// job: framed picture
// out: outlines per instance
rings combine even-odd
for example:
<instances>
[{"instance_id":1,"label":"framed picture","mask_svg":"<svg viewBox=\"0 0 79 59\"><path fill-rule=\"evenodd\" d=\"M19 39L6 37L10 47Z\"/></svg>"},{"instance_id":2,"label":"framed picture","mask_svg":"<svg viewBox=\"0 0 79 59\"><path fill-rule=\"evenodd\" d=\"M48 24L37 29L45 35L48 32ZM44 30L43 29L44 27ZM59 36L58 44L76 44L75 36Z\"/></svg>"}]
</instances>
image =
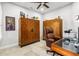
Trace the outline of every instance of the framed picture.
<instances>
[{"instance_id":1,"label":"framed picture","mask_svg":"<svg viewBox=\"0 0 79 59\"><path fill-rule=\"evenodd\" d=\"M15 17L6 16L6 31L14 31L15 29Z\"/></svg>"}]
</instances>

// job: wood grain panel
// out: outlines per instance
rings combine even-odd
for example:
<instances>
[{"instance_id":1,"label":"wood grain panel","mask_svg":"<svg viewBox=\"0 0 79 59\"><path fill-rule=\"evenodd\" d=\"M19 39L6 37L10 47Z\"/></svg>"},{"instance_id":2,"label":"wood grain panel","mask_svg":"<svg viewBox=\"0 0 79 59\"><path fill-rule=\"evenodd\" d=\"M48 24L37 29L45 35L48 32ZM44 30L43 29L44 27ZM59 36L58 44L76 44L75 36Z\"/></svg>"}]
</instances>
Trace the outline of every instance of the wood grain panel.
<instances>
[{"instance_id":1,"label":"wood grain panel","mask_svg":"<svg viewBox=\"0 0 79 59\"><path fill-rule=\"evenodd\" d=\"M44 35L43 35L45 39L46 35L45 32L45 28L50 27L54 30L54 33L56 37L62 38L62 24L63 26L62 21L60 18L56 18L56 19L47 20L43 22L44 24L43 23L44 31Z\"/></svg>"},{"instance_id":2,"label":"wood grain panel","mask_svg":"<svg viewBox=\"0 0 79 59\"><path fill-rule=\"evenodd\" d=\"M35 35L35 39L38 40L40 39L40 27L39 22L40 24L39 20L35 20L35 32L36 30Z\"/></svg>"},{"instance_id":3,"label":"wood grain panel","mask_svg":"<svg viewBox=\"0 0 79 59\"><path fill-rule=\"evenodd\" d=\"M28 37L29 41L29 42L33 42L35 40L34 36L35 38L35 29L34 24L34 20L28 20L28 35L29 39Z\"/></svg>"},{"instance_id":4,"label":"wood grain panel","mask_svg":"<svg viewBox=\"0 0 79 59\"><path fill-rule=\"evenodd\" d=\"M19 45L22 46L29 44L34 42L39 41L39 38L40 34L39 36L40 32L39 34L40 30L39 25L39 21L31 19L24 18L20 18L19 23L20 27L19 25Z\"/></svg>"},{"instance_id":5,"label":"wood grain panel","mask_svg":"<svg viewBox=\"0 0 79 59\"><path fill-rule=\"evenodd\" d=\"M28 37L27 34L28 36L27 27L27 21L24 19L22 19L21 22L21 44L28 43Z\"/></svg>"}]
</instances>

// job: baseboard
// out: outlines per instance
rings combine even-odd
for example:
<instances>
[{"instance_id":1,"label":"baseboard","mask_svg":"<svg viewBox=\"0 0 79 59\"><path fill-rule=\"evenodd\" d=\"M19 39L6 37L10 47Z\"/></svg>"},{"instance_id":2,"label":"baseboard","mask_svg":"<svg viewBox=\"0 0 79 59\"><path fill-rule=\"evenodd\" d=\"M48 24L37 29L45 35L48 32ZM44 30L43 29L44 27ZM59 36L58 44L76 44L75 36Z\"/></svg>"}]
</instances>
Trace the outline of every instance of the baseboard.
<instances>
[{"instance_id":1,"label":"baseboard","mask_svg":"<svg viewBox=\"0 0 79 59\"><path fill-rule=\"evenodd\" d=\"M41 40L39 40L26 44L20 45L20 47L22 47L32 44L36 42L39 42Z\"/></svg>"},{"instance_id":2,"label":"baseboard","mask_svg":"<svg viewBox=\"0 0 79 59\"><path fill-rule=\"evenodd\" d=\"M4 49L16 46L18 46L18 44L16 43L14 44L8 45L1 47L0 48L0 49Z\"/></svg>"}]
</instances>

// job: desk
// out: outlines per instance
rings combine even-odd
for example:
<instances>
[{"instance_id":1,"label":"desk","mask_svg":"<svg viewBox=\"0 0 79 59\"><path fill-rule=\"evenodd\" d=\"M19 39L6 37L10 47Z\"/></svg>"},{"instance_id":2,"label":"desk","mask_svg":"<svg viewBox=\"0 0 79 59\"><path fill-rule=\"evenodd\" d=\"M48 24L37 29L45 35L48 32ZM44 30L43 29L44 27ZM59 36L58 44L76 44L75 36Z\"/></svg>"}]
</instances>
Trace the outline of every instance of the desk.
<instances>
[{"instance_id":1,"label":"desk","mask_svg":"<svg viewBox=\"0 0 79 59\"><path fill-rule=\"evenodd\" d=\"M63 40L63 39L61 39L59 40L54 43L52 43L51 48L52 52L53 50L54 52L59 54L63 56L79 56L79 52L76 47L75 48L72 44L71 47L74 47L72 48L77 50L73 50L69 48L65 48L63 47L65 46ZM68 47L70 45L66 46Z\"/></svg>"}]
</instances>

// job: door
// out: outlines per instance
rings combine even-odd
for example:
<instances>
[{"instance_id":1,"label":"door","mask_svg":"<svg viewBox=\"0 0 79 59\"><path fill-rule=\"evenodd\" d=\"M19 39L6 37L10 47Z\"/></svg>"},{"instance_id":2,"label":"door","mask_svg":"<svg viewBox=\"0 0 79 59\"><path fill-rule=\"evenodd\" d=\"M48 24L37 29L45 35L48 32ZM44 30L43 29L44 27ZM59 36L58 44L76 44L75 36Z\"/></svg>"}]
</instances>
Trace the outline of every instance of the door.
<instances>
[{"instance_id":1,"label":"door","mask_svg":"<svg viewBox=\"0 0 79 59\"><path fill-rule=\"evenodd\" d=\"M28 35L27 28L27 23L26 19L21 19L21 45L24 45L28 43L28 38L27 33Z\"/></svg>"},{"instance_id":2,"label":"door","mask_svg":"<svg viewBox=\"0 0 79 59\"><path fill-rule=\"evenodd\" d=\"M35 24L34 22L35 26L35 39L37 42L40 38L40 27L39 22L40 24L39 20L35 20Z\"/></svg>"},{"instance_id":3,"label":"door","mask_svg":"<svg viewBox=\"0 0 79 59\"><path fill-rule=\"evenodd\" d=\"M55 36L61 38L62 38L62 20L60 19L54 19L52 20L48 20L44 21L44 31L45 33L45 28L47 27L51 27L53 29L54 33ZM46 34L44 33L44 37L46 38Z\"/></svg>"},{"instance_id":4,"label":"door","mask_svg":"<svg viewBox=\"0 0 79 59\"><path fill-rule=\"evenodd\" d=\"M28 20L28 27L27 25L28 29L28 35L29 43L30 43L34 42L35 38L35 31L34 20Z\"/></svg>"}]
</instances>

